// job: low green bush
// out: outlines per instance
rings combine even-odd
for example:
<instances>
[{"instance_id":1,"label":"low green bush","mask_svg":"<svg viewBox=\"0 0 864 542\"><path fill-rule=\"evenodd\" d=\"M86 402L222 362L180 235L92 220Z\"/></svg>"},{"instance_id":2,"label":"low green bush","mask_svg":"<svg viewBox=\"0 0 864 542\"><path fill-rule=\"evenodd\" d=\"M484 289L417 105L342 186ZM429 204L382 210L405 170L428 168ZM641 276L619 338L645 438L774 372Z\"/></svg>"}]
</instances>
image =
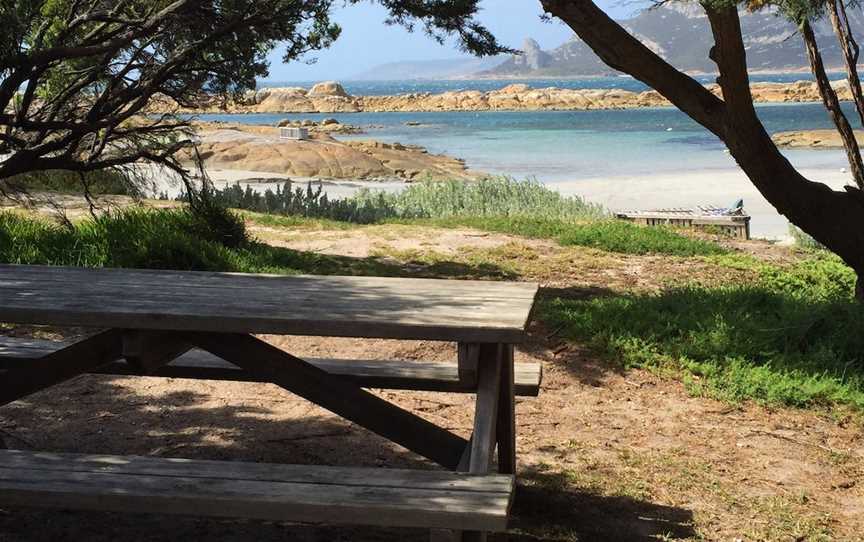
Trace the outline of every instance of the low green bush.
<instances>
[{"instance_id":1,"label":"low green bush","mask_svg":"<svg viewBox=\"0 0 864 542\"><path fill-rule=\"evenodd\" d=\"M256 268L248 257L257 246L248 239L242 219L225 210L211 210L209 215L195 212L188 208L159 210L131 208L84 221L70 229L41 219L26 217L10 212L0 213L0 261L5 263L59 265L99 267L128 267L197 270L241 270Z\"/></svg>"},{"instance_id":2,"label":"low green bush","mask_svg":"<svg viewBox=\"0 0 864 542\"><path fill-rule=\"evenodd\" d=\"M244 189L238 184L211 191L210 199L222 206L259 212L337 220L365 224L391 220L423 218L434 219L457 217L530 217L546 220L582 220L606 216L602 207L588 203L577 197L566 197L534 180L519 181L508 177L494 177L471 182L461 181L428 181L412 184L395 193L364 189L351 197L330 200L320 187L308 182L304 189L289 182L261 192L253 190L248 186Z\"/></svg>"},{"instance_id":3,"label":"low green bush","mask_svg":"<svg viewBox=\"0 0 864 542\"><path fill-rule=\"evenodd\" d=\"M612 252L632 254L664 254L680 256L710 255L726 253L722 247L715 243L681 235L666 227L647 227L616 220L604 220L572 227L558 235L558 241L564 245L575 245L592 247Z\"/></svg>"},{"instance_id":4,"label":"low green bush","mask_svg":"<svg viewBox=\"0 0 864 542\"><path fill-rule=\"evenodd\" d=\"M836 257L825 255L787 267L757 263L758 278L755 284L718 287L684 287L653 293L606 296L587 300L555 300L545 304L545 318L573 339L585 341L628 366L644 367L682 375L693 392L732 401L751 399L771 404L802 406L839 403L864 408L864 306L853 300L854 273Z\"/></svg>"}]
</instances>

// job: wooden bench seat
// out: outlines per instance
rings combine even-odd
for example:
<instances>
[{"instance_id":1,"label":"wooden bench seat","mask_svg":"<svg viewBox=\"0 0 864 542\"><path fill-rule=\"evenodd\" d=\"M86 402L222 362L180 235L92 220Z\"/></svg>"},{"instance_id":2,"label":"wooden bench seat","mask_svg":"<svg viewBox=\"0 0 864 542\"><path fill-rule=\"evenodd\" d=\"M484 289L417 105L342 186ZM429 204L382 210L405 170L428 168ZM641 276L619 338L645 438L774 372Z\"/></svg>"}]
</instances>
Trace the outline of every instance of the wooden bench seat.
<instances>
[{"instance_id":1,"label":"wooden bench seat","mask_svg":"<svg viewBox=\"0 0 864 542\"><path fill-rule=\"evenodd\" d=\"M348 377L361 386L371 388L458 392L471 392L475 390L459 382L457 363L418 361L393 361L334 359L305 359L310 363L330 373ZM260 376L241 369L207 352L193 349L155 372L153 376L244 381L265 381ZM38 358L57 350L63 343L52 341L4 337L0 337L0 371L18 366L30 359ZM543 371L539 363L515 363L514 372L515 395L524 396L538 396ZM136 374L135 369L122 360L103 367L97 371L102 374Z\"/></svg>"},{"instance_id":2,"label":"wooden bench seat","mask_svg":"<svg viewBox=\"0 0 864 542\"><path fill-rule=\"evenodd\" d=\"M514 488L513 475L476 475L435 471L307 466L176 459L145 457L65 454L0 450L0 506L23 506L123 512L156 513L315 523L500 531L505 530Z\"/></svg>"}]
</instances>

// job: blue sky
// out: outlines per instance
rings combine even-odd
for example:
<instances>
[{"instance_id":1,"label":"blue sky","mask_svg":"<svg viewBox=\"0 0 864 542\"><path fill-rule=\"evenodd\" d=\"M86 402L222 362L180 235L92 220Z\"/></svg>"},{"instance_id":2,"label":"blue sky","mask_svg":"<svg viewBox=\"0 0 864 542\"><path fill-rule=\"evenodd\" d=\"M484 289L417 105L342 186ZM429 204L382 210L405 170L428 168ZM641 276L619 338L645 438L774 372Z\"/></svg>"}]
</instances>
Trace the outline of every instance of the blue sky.
<instances>
[{"instance_id":1,"label":"blue sky","mask_svg":"<svg viewBox=\"0 0 864 542\"><path fill-rule=\"evenodd\" d=\"M343 28L342 36L331 48L314 54L318 61L310 66L300 61L284 65L281 61L281 51L277 49L271 56L270 81L315 81L329 79L346 79L376 65L395 61L445 59L463 56L452 44L440 45L418 30L411 34L401 27L383 25L387 12L375 3L362 2L351 6L338 9L334 18ZM572 33L568 28L557 22L547 23L540 20L542 11L538 0L483 0L479 18L505 44L517 49L526 37L532 37L544 48L553 48L567 40ZM625 17L635 10L630 0L601 0L597 3L615 17Z\"/></svg>"}]
</instances>

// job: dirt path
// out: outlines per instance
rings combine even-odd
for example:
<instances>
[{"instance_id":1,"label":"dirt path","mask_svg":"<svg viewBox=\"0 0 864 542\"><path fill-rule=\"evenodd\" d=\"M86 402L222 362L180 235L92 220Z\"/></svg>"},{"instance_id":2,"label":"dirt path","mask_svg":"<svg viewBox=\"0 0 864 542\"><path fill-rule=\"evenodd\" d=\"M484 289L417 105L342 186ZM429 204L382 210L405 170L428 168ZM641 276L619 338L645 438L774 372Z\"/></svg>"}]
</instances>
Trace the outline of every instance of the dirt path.
<instances>
[{"instance_id":1,"label":"dirt path","mask_svg":"<svg viewBox=\"0 0 864 542\"><path fill-rule=\"evenodd\" d=\"M864 540L864 438L858 423L819 412L730 405L688 395L683 385L640 370L625 371L557 338L553 331L534 326L530 341L516 352L518 361L541 361L545 372L540 398L521 398L517 404L520 481L511 540L643 540L666 539L745 540ZM423 460L270 385L147 378L95 377L84 377L0 409L0 432L13 447L66 451L149 454L176 457L351 465L431 467ZM422 540L424 534L401 530L314 528L280 524L105 514L0 510L0 540L198 540ZM477 248L492 250L510 246L515 238L457 229L436 233L381 228L347 232L272 233L270 242L333 254L356 256L422 251L454 256ZM455 348L434 343L286 337L266 337L295 354L441 360L453 358ZM429 393L380 392L385 397L465 436L469 431L473 402L470 396ZM669 263L646 258L620 258L610 269L643 275ZM549 262L563 255L549 243L515 240L545 254ZM579 277L586 288L606 276ZM575 282L561 275L553 281L557 287Z\"/></svg>"}]
</instances>

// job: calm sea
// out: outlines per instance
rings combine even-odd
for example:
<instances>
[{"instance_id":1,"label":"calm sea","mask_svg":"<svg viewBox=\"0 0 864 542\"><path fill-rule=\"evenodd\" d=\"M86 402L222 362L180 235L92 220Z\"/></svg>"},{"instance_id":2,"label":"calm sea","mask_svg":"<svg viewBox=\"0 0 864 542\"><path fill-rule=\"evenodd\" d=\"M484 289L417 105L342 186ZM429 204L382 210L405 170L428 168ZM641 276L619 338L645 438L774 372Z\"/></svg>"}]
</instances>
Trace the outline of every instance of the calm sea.
<instances>
[{"instance_id":1,"label":"calm sea","mask_svg":"<svg viewBox=\"0 0 864 542\"><path fill-rule=\"evenodd\" d=\"M585 89L616 88L634 91L647 90L646 86L639 81L627 76L615 77L585 77L561 79L468 80L419 80L397 81L342 81L341 83L348 93L354 95L388 95L425 92L438 93L449 91L467 90L492 91L510 84L523 83L535 88L552 87L571 89ZM812 76L808 73L754 74L750 78L754 82L792 82L800 80L812 80ZM275 81L258 83L260 88L273 87L311 87L317 81ZM712 74L694 77L704 84L713 83L716 77ZM832 78L843 78L842 73L831 74Z\"/></svg>"},{"instance_id":2,"label":"calm sea","mask_svg":"<svg viewBox=\"0 0 864 542\"><path fill-rule=\"evenodd\" d=\"M684 173L691 170L724 169L734 168L734 164L719 140L685 115L672 108L648 108L644 109L563 112L555 111L527 112L440 112L392 113L200 115L201 119L272 125L284 118L319 121L325 118L335 118L341 122L362 127L366 134L340 138L372 138L383 141L422 145L434 153L444 153L464 159L470 168L486 172L536 178L545 182L569 181L586 178L630 176L648 171L652 173ZM760 105L759 114L770 132L830 127L832 123L820 104ZM804 167L843 167L842 156L834 151L789 151L788 155L793 162ZM850 110L850 119L854 119L854 112Z\"/></svg>"}]
</instances>

